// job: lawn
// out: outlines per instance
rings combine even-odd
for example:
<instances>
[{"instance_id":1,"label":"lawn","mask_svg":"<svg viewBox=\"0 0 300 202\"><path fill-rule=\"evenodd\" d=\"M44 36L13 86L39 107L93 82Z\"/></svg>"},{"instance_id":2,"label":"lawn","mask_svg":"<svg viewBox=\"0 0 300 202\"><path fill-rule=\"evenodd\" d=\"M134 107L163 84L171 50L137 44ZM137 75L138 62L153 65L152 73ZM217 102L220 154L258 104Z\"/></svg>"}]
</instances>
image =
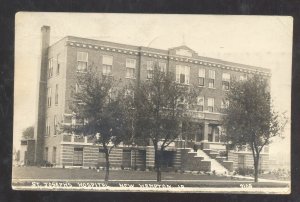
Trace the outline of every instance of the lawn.
<instances>
[{"instance_id":1,"label":"lawn","mask_svg":"<svg viewBox=\"0 0 300 202\"><path fill-rule=\"evenodd\" d=\"M238 179L225 176L205 175L186 173L186 174L171 172L162 172L162 182L156 182L156 173L148 171L116 170L111 170L110 173L109 181L106 185L113 187L120 186L120 184L130 184L135 187L139 187L141 184L156 185L154 184L163 185L169 185L173 187L178 186L204 188L215 187L222 188L226 187L241 188L242 185L249 185L254 188L268 188L285 187L290 186L286 183L264 182L253 183L253 181L248 179ZM77 186L77 182L92 183L102 183L105 175L105 171L101 171L97 172L96 170L88 169L74 169L52 168L24 167L13 167L13 186L31 186L32 182L41 182L39 183L50 182L61 183L68 182Z\"/></svg>"}]
</instances>

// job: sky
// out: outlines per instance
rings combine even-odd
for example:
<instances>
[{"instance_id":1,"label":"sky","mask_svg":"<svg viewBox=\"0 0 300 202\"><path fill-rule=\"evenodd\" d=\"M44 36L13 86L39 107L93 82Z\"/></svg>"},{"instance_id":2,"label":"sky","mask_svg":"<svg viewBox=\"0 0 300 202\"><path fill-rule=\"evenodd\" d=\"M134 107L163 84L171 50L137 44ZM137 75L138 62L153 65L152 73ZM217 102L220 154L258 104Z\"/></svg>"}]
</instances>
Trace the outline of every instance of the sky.
<instances>
[{"instance_id":1,"label":"sky","mask_svg":"<svg viewBox=\"0 0 300 202\"><path fill-rule=\"evenodd\" d=\"M178 46L185 45L196 51L198 55L203 56L222 59L228 61L267 68L272 71L271 84L271 95L274 102L274 108L280 112L286 112L290 119L291 109L291 78L293 17L285 16L242 16L220 15L142 14L129 14L53 13L21 12L16 14L15 34L15 69L14 92L14 147L19 149L22 130L34 124L35 119L37 92L38 72L40 60L40 44L41 35L40 28L44 25L50 26L50 45L66 36L75 36L114 42L162 49L166 49ZM290 151L290 121L284 133L285 139L276 138L270 146L270 156L281 156L289 159Z\"/></svg>"}]
</instances>

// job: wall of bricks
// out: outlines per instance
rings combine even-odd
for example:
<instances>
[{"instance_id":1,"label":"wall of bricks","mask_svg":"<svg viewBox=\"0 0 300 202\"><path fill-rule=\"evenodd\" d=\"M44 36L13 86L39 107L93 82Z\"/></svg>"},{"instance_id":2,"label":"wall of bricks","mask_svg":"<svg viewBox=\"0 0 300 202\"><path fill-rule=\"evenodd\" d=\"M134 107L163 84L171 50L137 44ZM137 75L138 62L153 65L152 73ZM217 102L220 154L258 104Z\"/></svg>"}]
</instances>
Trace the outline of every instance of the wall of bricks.
<instances>
[{"instance_id":1,"label":"wall of bricks","mask_svg":"<svg viewBox=\"0 0 300 202\"><path fill-rule=\"evenodd\" d=\"M254 163L252 153L250 152L234 152L230 151L228 155L228 159L229 161L233 161L233 168L234 170L238 168L239 167L249 168L253 168L254 167ZM264 170L268 170L269 168L269 154L267 153L262 153L260 154L261 158L259 165L259 169ZM244 156L244 163L243 165L238 163L239 161L239 156Z\"/></svg>"},{"instance_id":2,"label":"wall of bricks","mask_svg":"<svg viewBox=\"0 0 300 202\"><path fill-rule=\"evenodd\" d=\"M181 152L181 161L182 165L181 170L196 171L211 171L211 163L212 162L203 160L203 157L198 157L196 152L191 152L187 149L182 149Z\"/></svg>"},{"instance_id":3,"label":"wall of bricks","mask_svg":"<svg viewBox=\"0 0 300 202\"><path fill-rule=\"evenodd\" d=\"M176 72L176 65L185 65L190 67L190 83L201 90L201 95L205 97L204 110L207 110L207 97L215 98L215 106L214 113L205 113L205 120L211 123L218 124L221 118L220 110L221 102L227 92L222 89L222 73L230 73L233 80L241 75L248 74L248 71L233 70L229 67L223 68L217 66L214 63L231 66L237 66L242 68L269 73L267 69L252 67L240 64L235 64L228 62L210 58L203 58L193 51L191 60L208 60L211 62L195 63L191 62L190 59L181 59L185 57L175 56L176 48L167 50L163 50L151 48L134 46L129 45L68 36L53 44L49 49L47 59L53 58L53 75L47 79L47 87L52 89L51 102L51 106L46 108L46 117L42 118L47 120L50 126L50 132L49 136L45 137L46 131L41 132L44 143L39 145L42 154L46 146L48 149L48 161L54 162L58 165L72 165L74 148L72 145L61 145L62 140L60 136L54 134L54 116L58 122L70 122L72 119L65 117L73 112L69 108L70 101L72 100L72 93L75 89L77 75L82 73L77 72L77 51L88 52L88 65L95 67L101 76L103 70L102 61L103 55L108 55L113 57L113 61L112 74L115 80L121 81L120 87L131 84L135 84L141 80L147 80L147 61L163 62L167 64L167 70L175 74ZM188 168L194 170L210 170L210 164L198 158L194 157L185 150L178 150L173 157L174 167L180 167L189 166ZM146 167L154 167L154 147L147 147L145 155L142 151L138 151L138 164L142 165L143 160L146 155L145 164ZM128 159L123 162L123 150L119 148L114 148L111 154L110 160L111 166L119 167L126 162L130 162ZM95 147L84 147L84 165L89 166L93 166L98 154ZM136 59L136 64L135 79L130 79L126 78L126 58ZM215 88L208 88L208 70L215 70ZM199 68L205 69L205 87L198 86L198 74ZM58 103L55 105L55 88L58 84ZM54 146L56 149L56 160L52 158ZM59 75L57 72L58 56L60 67ZM42 106L47 106L46 99L43 100ZM44 98L47 96L44 91L40 96ZM173 56L178 57L177 60L172 59ZM38 123L44 124L42 128L46 125L43 121ZM232 155L232 159L236 159L236 155ZM268 164L261 164L265 168ZM78 140L78 144L84 141ZM203 120L196 120L202 123ZM45 69L45 63L42 69ZM102 47L107 45L107 48Z\"/></svg>"},{"instance_id":4,"label":"wall of bricks","mask_svg":"<svg viewBox=\"0 0 300 202\"><path fill-rule=\"evenodd\" d=\"M146 168L154 168L155 155L155 151L153 146L149 146L147 147L146 148Z\"/></svg>"}]
</instances>

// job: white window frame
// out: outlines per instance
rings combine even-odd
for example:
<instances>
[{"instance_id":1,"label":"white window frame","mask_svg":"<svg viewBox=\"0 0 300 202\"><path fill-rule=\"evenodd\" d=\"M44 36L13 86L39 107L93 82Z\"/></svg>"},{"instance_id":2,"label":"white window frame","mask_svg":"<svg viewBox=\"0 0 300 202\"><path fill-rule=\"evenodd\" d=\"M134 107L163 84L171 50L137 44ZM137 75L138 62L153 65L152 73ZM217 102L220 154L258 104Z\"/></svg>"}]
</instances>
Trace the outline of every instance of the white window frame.
<instances>
[{"instance_id":1,"label":"white window frame","mask_svg":"<svg viewBox=\"0 0 300 202\"><path fill-rule=\"evenodd\" d=\"M154 61L146 61L147 71L147 79L152 79L153 78L154 66Z\"/></svg>"},{"instance_id":2,"label":"white window frame","mask_svg":"<svg viewBox=\"0 0 300 202\"><path fill-rule=\"evenodd\" d=\"M166 63L164 62L160 62L158 63L160 71L166 73L167 69L166 68Z\"/></svg>"},{"instance_id":3,"label":"white window frame","mask_svg":"<svg viewBox=\"0 0 300 202\"><path fill-rule=\"evenodd\" d=\"M81 84L80 86L79 83L76 83L75 86L75 93L80 93L82 88Z\"/></svg>"},{"instance_id":4,"label":"white window frame","mask_svg":"<svg viewBox=\"0 0 300 202\"><path fill-rule=\"evenodd\" d=\"M231 75L228 73L222 73L222 89L225 90L229 90L230 86L230 81ZM225 88L225 83L224 85L225 82L228 83L228 89Z\"/></svg>"},{"instance_id":5,"label":"white window frame","mask_svg":"<svg viewBox=\"0 0 300 202\"><path fill-rule=\"evenodd\" d=\"M50 87L48 87L47 92L47 107L51 107L52 93L52 88Z\"/></svg>"},{"instance_id":6,"label":"white window frame","mask_svg":"<svg viewBox=\"0 0 300 202\"><path fill-rule=\"evenodd\" d=\"M50 130L51 132L50 128L50 125L48 117L46 120L46 132L45 136L50 136Z\"/></svg>"},{"instance_id":7,"label":"white window frame","mask_svg":"<svg viewBox=\"0 0 300 202\"><path fill-rule=\"evenodd\" d=\"M84 52L78 51L77 54L77 71L83 71L81 72L87 71L88 61L88 52ZM81 65L79 69L79 64L85 64L85 67L83 68L82 69Z\"/></svg>"},{"instance_id":8,"label":"white window frame","mask_svg":"<svg viewBox=\"0 0 300 202\"><path fill-rule=\"evenodd\" d=\"M59 75L60 73L60 65L61 67L60 62L60 54L57 54L57 64L56 71L56 75Z\"/></svg>"},{"instance_id":9,"label":"white window frame","mask_svg":"<svg viewBox=\"0 0 300 202\"><path fill-rule=\"evenodd\" d=\"M107 55L103 55L102 58L102 74L106 76L108 76L112 75L113 61L113 56Z\"/></svg>"},{"instance_id":10,"label":"white window frame","mask_svg":"<svg viewBox=\"0 0 300 202\"><path fill-rule=\"evenodd\" d=\"M208 110L209 112L209 107L212 107L212 111L210 112L214 112L214 98L207 98L207 104Z\"/></svg>"},{"instance_id":11,"label":"white window frame","mask_svg":"<svg viewBox=\"0 0 300 202\"><path fill-rule=\"evenodd\" d=\"M215 79L215 70L209 70L209 78L211 79Z\"/></svg>"},{"instance_id":12,"label":"white window frame","mask_svg":"<svg viewBox=\"0 0 300 202\"><path fill-rule=\"evenodd\" d=\"M59 88L59 84L56 84L55 89L55 105L58 105L58 98L59 98L58 94Z\"/></svg>"},{"instance_id":13,"label":"white window frame","mask_svg":"<svg viewBox=\"0 0 300 202\"><path fill-rule=\"evenodd\" d=\"M47 147L45 147L44 154L44 160L48 162L48 158L49 148Z\"/></svg>"},{"instance_id":14,"label":"white window frame","mask_svg":"<svg viewBox=\"0 0 300 202\"><path fill-rule=\"evenodd\" d=\"M128 58L126 58L126 78L129 78L134 79L135 77L136 61L136 59ZM132 74L131 76L131 72L132 70ZM129 70L131 71L128 71Z\"/></svg>"},{"instance_id":15,"label":"white window frame","mask_svg":"<svg viewBox=\"0 0 300 202\"><path fill-rule=\"evenodd\" d=\"M205 74L206 72L204 68L200 68L198 71L198 85L201 86L205 86ZM199 83L199 79L203 79L203 85L200 85Z\"/></svg>"},{"instance_id":16,"label":"white window frame","mask_svg":"<svg viewBox=\"0 0 300 202\"><path fill-rule=\"evenodd\" d=\"M54 136L58 135L56 134L57 130L57 117L58 116L54 115L54 122L53 120L54 124L53 122L54 130Z\"/></svg>"},{"instance_id":17,"label":"white window frame","mask_svg":"<svg viewBox=\"0 0 300 202\"><path fill-rule=\"evenodd\" d=\"M178 65L176 65L176 82L178 83L189 85L190 71L190 66ZM183 83L180 82L180 75L184 75L185 76L184 81Z\"/></svg>"},{"instance_id":18,"label":"white window frame","mask_svg":"<svg viewBox=\"0 0 300 202\"><path fill-rule=\"evenodd\" d=\"M202 108L203 109L199 111L205 111L204 110L204 106L205 100L204 96L198 96L197 99L197 103L195 104L199 107L200 105ZM196 110L198 111L200 110Z\"/></svg>"},{"instance_id":19,"label":"white window frame","mask_svg":"<svg viewBox=\"0 0 300 202\"><path fill-rule=\"evenodd\" d=\"M77 121L76 120L76 116L72 116L71 121L71 125L74 126L75 126Z\"/></svg>"},{"instance_id":20,"label":"white window frame","mask_svg":"<svg viewBox=\"0 0 300 202\"><path fill-rule=\"evenodd\" d=\"M215 88L215 70L209 70L209 78L208 87L211 88Z\"/></svg>"},{"instance_id":21,"label":"white window frame","mask_svg":"<svg viewBox=\"0 0 300 202\"><path fill-rule=\"evenodd\" d=\"M48 61L48 78L51 78L53 75L53 58L49 58Z\"/></svg>"}]
</instances>

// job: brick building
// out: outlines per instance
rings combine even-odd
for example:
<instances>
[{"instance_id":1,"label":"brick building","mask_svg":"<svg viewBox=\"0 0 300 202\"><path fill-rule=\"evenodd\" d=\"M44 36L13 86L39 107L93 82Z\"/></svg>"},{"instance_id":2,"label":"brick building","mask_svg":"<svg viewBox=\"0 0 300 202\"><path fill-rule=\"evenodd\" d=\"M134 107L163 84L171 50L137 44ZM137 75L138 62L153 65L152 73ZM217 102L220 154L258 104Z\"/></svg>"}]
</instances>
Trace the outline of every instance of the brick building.
<instances>
[{"instance_id":1,"label":"brick building","mask_svg":"<svg viewBox=\"0 0 300 202\"><path fill-rule=\"evenodd\" d=\"M105 75L110 75L117 79L122 79L124 84L132 83L151 78L151 72L153 68L153 62L156 62L163 71L169 71L176 74L176 82L187 85L192 84L202 89L198 99L198 105L197 110L192 111L195 122L199 127L197 133L189 135L189 137L181 137L168 147L165 153L165 167L174 169L211 171L213 170L230 171L234 168L253 166L247 156L252 153L246 150L230 152L228 161L219 154L226 149L221 140L223 135L220 123L222 115L221 110L228 104L223 101L226 92L229 88L232 79L246 79L249 74L260 74L270 78L270 71L267 69L229 62L221 60L199 56L196 52L186 46L181 46L164 50L116 43L68 36L49 46L50 32L50 27L44 25L41 29L42 38L41 53L41 61L37 116L35 135L35 163L40 164L45 160L57 166L71 166L94 167L104 164L104 155L99 145L94 145L92 140L87 137L83 137L67 134L57 134L57 123L70 124L74 122L72 112L69 107L72 89L76 89L76 75L84 73L88 65L94 65ZM130 146L122 144L113 150L110 161L112 167L131 167L135 166L141 169L149 168L154 166L154 150L152 146ZM262 169L266 169L268 154L267 150L262 155ZM199 148L197 152L191 151L195 144Z\"/></svg>"}]
</instances>

